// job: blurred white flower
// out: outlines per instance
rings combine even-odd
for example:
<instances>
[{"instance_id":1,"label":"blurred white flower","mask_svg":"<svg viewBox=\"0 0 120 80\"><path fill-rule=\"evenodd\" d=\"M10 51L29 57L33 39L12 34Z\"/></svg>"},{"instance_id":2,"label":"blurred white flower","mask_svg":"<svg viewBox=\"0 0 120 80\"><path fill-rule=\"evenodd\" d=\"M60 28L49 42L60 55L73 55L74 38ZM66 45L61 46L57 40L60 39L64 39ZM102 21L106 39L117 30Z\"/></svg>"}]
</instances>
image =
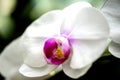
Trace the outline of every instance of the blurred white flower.
<instances>
[{"instance_id":1,"label":"blurred white flower","mask_svg":"<svg viewBox=\"0 0 120 80\"><path fill-rule=\"evenodd\" d=\"M85 2L78 2L69 6L62 10L57 10L51 11L45 14L30 25L23 34L17 41L15 41L9 46L5 49L0 57L0 65L1 63L0 70L3 75L11 76L9 75L11 74L7 72L11 72L15 73L11 70L17 71L18 68L20 68L19 71L21 74L27 77L42 77L47 75L51 72L55 70L57 67L61 65L63 70L65 74L72 78L78 78L86 73L91 66L94 61L99 58L106 48L109 34L109 29L108 24L105 18L101 12L90 5L89 3Z\"/></svg>"},{"instance_id":2,"label":"blurred white flower","mask_svg":"<svg viewBox=\"0 0 120 80\"><path fill-rule=\"evenodd\" d=\"M111 42L109 48L109 52L110 50L111 54L119 58L120 58L120 13L119 15L120 11L120 0L108 0L102 9L103 13L104 11L105 16L107 19L109 23L110 27L110 36Z\"/></svg>"}]
</instances>

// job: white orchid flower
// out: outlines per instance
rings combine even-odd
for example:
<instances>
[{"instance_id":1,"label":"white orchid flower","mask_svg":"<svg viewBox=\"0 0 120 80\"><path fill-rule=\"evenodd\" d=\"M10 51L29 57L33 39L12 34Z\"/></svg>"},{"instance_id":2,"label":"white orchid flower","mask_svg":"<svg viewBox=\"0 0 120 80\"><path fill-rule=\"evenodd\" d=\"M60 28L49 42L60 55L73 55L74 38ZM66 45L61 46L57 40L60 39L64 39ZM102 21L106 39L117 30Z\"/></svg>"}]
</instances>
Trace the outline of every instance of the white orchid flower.
<instances>
[{"instance_id":1,"label":"white orchid flower","mask_svg":"<svg viewBox=\"0 0 120 80\"><path fill-rule=\"evenodd\" d=\"M19 63L19 67L20 67L19 71L21 74L27 77L41 77L47 75L51 72L55 70L58 66L62 66L62 68L65 74L72 78L78 78L86 73L91 66L94 61L99 58L106 48L107 46L107 41L109 34L109 27L107 21L101 12L95 8L90 5L89 3L85 2L78 2L69 6L62 10L54 10L49 12L45 14L41 17L39 18L28 27L25 32L20 38L16 46L17 49L12 48L12 52L18 54L15 58L13 54L12 60L13 62L13 56L16 60L18 56L18 60L19 59L19 55L22 55L21 68ZM10 60L5 63L1 63L1 64L12 65ZM6 51L4 51L1 56L5 58ZM2 58L1 62L6 59ZM9 52L12 55L12 54L9 48ZM3 71L5 70L0 67ZM23 60L24 62L23 64L22 62Z\"/></svg>"},{"instance_id":2,"label":"white orchid flower","mask_svg":"<svg viewBox=\"0 0 120 80\"><path fill-rule=\"evenodd\" d=\"M110 27L110 36L111 42L110 43L109 50L111 53L113 55L119 58L120 58L120 13L119 15L120 11L120 0L108 0L104 6L102 10L104 12L105 16L107 19L109 23Z\"/></svg>"}]
</instances>

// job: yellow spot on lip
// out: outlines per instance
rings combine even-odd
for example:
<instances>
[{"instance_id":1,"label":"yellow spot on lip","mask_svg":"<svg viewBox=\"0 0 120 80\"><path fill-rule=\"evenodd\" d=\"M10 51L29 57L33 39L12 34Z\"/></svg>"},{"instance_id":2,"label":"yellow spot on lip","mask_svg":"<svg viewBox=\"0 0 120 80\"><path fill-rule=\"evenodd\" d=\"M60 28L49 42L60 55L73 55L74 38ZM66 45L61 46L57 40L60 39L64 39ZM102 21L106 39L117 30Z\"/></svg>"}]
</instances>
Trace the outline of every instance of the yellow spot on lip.
<instances>
[{"instance_id":1,"label":"yellow spot on lip","mask_svg":"<svg viewBox=\"0 0 120 80\"><path fill-rule=\"evenodd\" d=\"M55 57L59 59L65 58L64 53L62 48L61 41L60 39L56 39L56 43L58 44L57 49L55 51Z\"/></svg>"},{"instance_id":2,"label":"yellow spot on lip","mask_svg":"<svg viewBox=\"0 0 120 80\"><path fill-rule=\"evenodd\" d=\"M64 58L64 54L62 50L58 48L57 48L55 52L55 56L56 54L55 58L56 56L59 60L60 59Z\"/></svg>"}]
</instances>

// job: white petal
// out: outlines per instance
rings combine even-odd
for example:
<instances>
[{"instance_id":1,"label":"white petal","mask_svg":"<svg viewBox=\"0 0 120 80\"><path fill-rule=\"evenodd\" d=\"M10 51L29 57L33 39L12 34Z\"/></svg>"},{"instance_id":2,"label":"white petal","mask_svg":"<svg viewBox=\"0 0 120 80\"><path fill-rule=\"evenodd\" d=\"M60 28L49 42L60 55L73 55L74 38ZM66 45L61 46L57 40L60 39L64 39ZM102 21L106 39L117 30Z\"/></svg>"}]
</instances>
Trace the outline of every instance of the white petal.
<instances>
[{"instance_id":1,"label":"white petal","mask_svg":"<svg viewBox=\"0 0 120 80\"><path fill-rule=\"evenodd\" d=\"M24 64L20 67L19 71L21 74L27 77L41 77L47 75L57 67L58 66L48 64L44 66L39 68L33 67L31 67L25 64Z\"/></svg>"},{"instance_id":2,"label":"white petal","mask_svg":"<svg viewBox=\"0 0 120 80\"><path fill-rule=\"evenodd\" d=\"M84 8L88 7L92 7L91 6L89 3L85 2L77 2L75 3L74 3L71 5L65 8L63 11L65 19L63 25L61 29L61 33L64 34L68 34L70 31L71 33L71 31L74 27L73 28L73 23L74 23L76 18L78 17L77 14L79 14L79 11Z\"/></svg>"},{"instance_id":3,"label":"white petal","mask_svg":"<svg viewBox=\"0 0 120 80\"><path fill-rule=\"evenodd\" d=\"M62 18L62 15L60 10L54 10L56 11L51 11L45 14L41 17L39 18L29 26L25 32L25 36L26 35L29 37L38 37L36 38L43 37L47 37L55 35L59 35L60 34L60 30Z\"/></svg>"},{"instance_id":4,"label":"white petal","mask_svg":"<svg viewBox=\"0 0 120 80\"><path fill-rule=\"evenodd\" d=\"M105 18L101 12L96 9L91 7L86 7L88 8L84 8L78 12L80 13L78 14L73 26L74 27L72 31L69 35L69 37L71 37L75 39L90 39L88 40L93 39L103 39L108 37L109 33L109 26L106 19Z\"/></svg>"},{"instance_id":5,"label":"white petal","mask_svg":"<svg viewBox=\"0 0 120 80\"><path fill-rule=\"evenodd\" d=\"M111 30L110 35L112 40L117 43L120 44L120 27L118 25L118 28L111 28Z\"/></svg>"},{"instance_id":6,"label":"white petal","mask_svg":"<svg viewBox=\"0 0 120 80\"><path fill-rule=\"evenodd\" d=\"M63 70L65 74L72 78L78 78L82 76L87 73L87 72L90 68L92 65L91 64L79 69L74 69L70 67L70 60L67 60L63 65Z\"/></svg>"},{"instance_id":7,"label":"white petal","mask_svg":"<svg viewBox=\"0 0 120 80\"><path fill-rule=\"evenodd\" d=\"M24 37L25 41L24 39L25 43L24 41L25 46L27 46L28 53L24 61L24 63L32 67L41 67L47 64L47 62L46 62L43 50L44 44L44 40L46 39L42 38L37 38L39 39L35 38L30 39L32 38L27 38L25 39Z\"/></svg>"},{"instance_id":8,"label":"white petal","mask_svg":"<svg viewBox=\"0 0 120 80\"><path fill-rule=\"evenodd\" d=\"M110 44L109 49L109 50L113 56L120 58L120 44L118 44L112 41Z\"/></svg>"},{"instance_id":9,"label":"white petal","mask_svg":"<svg viewBox=\"0 0 120 80\"><path fill-rule=\"evenodd\" d=\"M11 76L5 77L6 79L4 80L46 80L51 77L53 76L48 75L40 77L28 77L24 76L21 74L20 74L18 70L17 71L13 71L11 72Z\"/></svg>"},{"instance_id":10,"label":"white petal","mask_svg":"<svg viewBox=\"0 0 120 80\"><path fill-rule=\"evenodd\" d=\"M114 42L115 41L116 43L120 43L120 36L119 38L120 34L120 13L119 15L120 11L120 0L108 0L102 9L103 13L104 11L105 16L107 19L109 23L110 27L110 31L111 31L110 35Z\"/></svg>"},{"instance_id":11,"label":"white petal","mask_svg":"<svg viewBox=\"0 0 120 80\"><path fill-rule=\"evenodd\" d=\"M11 75L15 73L18 69L18 67L20 67L24 60L24 56L28 53L25 46L23 44L21 40L21 38L20 38L16 40L15 40L12 42L7 46L6 47L3 51L2 53L1 51L0 60L0 73L5 77L11 77Z\"/></svg>"},{"instance_id":12,"label":"white petal","mask_svg":"<svg viewBox=\"0 0 120 80\"><path fill-rule=\"evenodd\" d=\"M26 64L32 67L41 67L45 65L46 63L47 65L47 63L44 57L45 57L42 51L40 51L36 50L40 48L34 48L33 52L28 53L28 54L24 62ZM37 53L37 51L38 51L38 52Z\"/></svg>"},{"instance_id":13,"label":"white petal","mask_svg":"<svg viewBox=\"0 0 120 80\"><path fill-rule=\"evenodd\" d=\"M106 48L107 46L107 40L105 39L101 40L103 39L99 40L74 40L72 44L73 52L70 66L75 69L79 69L84 67L92 63L97 59L99 58Z\"/></svg>"}]
</instances>

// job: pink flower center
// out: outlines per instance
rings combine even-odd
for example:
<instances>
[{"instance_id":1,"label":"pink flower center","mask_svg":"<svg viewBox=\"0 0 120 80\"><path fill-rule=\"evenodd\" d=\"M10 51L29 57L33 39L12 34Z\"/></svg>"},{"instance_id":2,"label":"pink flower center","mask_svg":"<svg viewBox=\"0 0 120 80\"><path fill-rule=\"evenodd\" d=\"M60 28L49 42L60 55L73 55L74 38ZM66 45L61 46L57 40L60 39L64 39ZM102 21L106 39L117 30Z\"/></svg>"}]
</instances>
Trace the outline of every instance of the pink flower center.
<instances>
[{"instance_id":1,"label":"pink flower center","mask_svg":"<svg viewBox=\"0 0 120 80\"><path fill-rule=\"evenodd\" d=\"M58 65L62 64L67 58L68 60L68 58L70 54L70 45L68 39L64 37L51 37L53 38L49 38L45 41L44 46L44 53L46 57L47 62L51 64Z\"/></svg>"}]
</instances>

